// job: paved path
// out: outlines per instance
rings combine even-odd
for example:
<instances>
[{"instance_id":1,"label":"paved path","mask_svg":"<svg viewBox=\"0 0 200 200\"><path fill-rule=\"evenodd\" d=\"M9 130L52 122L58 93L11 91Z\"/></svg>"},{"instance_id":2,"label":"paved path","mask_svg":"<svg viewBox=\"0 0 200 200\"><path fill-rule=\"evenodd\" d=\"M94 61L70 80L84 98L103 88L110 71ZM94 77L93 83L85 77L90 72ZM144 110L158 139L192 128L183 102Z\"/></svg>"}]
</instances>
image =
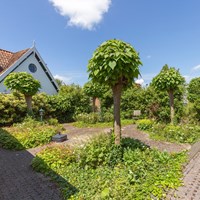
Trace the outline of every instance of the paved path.
<instances>
[{"instance_id":1,"label":"paved path","mask_svg":"<svg viewBox=\"0 0 200 200\"><path fill-rule=\"evenodd\" d=\"M172 200L200 200L200 142L199 142L192 146L192 147L190 151L189 152L189 159L190 159L188 163L185 167L184 169L183 186L178 188L176 191L172 191L169 195L167 199Z\"/></svg>"},{"instance_id":2,"label":"paved path","mask_svg":"<svg viewBox=\"0 0 200 200\"><path fill-rule=\"evenodd\" d=\"M200 152L197 153L197 154L190 162L187 166L185 171L184 172L183 186L179 188L178 189L178 190L174 192L174 197L169 198L172 200L178 199L183 200L200 200Z\"/></svg>"},{"instance_id":3,"label":"paved path","mask_svg":"<svg viewBox=\"0 0 200 200\"><path fill-rule=\"evenodd\" d=\"M0 200L60 200L60 193L55 183L51 182L48 178L39 173L34 172L31 167L30 164L33 157L29 152L25 151L13 151L5 150L0 148Z\"/></svg>"}]
</instances>

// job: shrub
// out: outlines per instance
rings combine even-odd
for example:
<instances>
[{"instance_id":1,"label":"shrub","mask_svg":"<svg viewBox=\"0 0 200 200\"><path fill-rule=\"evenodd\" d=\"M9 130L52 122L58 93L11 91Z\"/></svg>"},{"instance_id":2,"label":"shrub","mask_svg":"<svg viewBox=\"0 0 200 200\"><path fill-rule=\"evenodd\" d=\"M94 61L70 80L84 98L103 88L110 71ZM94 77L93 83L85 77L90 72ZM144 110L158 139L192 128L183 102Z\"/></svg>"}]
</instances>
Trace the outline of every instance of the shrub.
<instances>
[{"instance_id":1,"label":"shrub","mask_svg":"<svg viewBox=\"0 0 200 200\"><path fill-rule=\"evenodd\" d=\"M148 119L140 119L142 120L137 120L136 123L138 129L143 130L148 130L152 128L154 122L152 120Z\"/></svg>"},{"instance_id":2,"label":"shrub","mask_svg":"<svg viewBox=\"0 0 200 200\"><path fill-rule=\"evenodd\" d=\"M114 136L113 135L109 135L105 136L106 135L100 135L84 146L84 150L82 149L79 150L78 153L80 155L79 162L78 162L81 167L86 168L90 167L91 168L95 168L102 165L113 166L122 159L122 151L120 146L115 146L113 140L114 140Z\"/></svg>"},{"instance_id":3,"label":"shrub","mask_svg":"<svg viewBox=\"0 0 200 200\"><path fill-rule=\"evenodd\" d=\"M59 124L57 119L55 118L51 118L47 120L47 123L50 125L58 125Z\"/></svg>"},{"instance_id":4,"label":"shrub","mask_svg":"<svg viewBox=\"0 0 200 200\"><path fill-rule=\"evenodd\" d=\"M4 125L3 126L22 121L26 115L27 109L26 104L22 95L14 96L16 95L6 94L0 94L0 111L1 115L0 120L0 125Z\"/></svg>"},{"instance_id":5,"label":"shrub","mask_svg":"<svg viewBox=\"0 0 200 200\"><path fill-rule=\"evenodd\" d=\"M113 121L113 114L112 114L108 112L102 113L104 112L95 112L91 113L82 113L75 116L75 120L79 122L82 122L88 124L95 124L99 122L109 122Z\"/></svg>"},{"instance_id":6,"label":"shrub","mask_svg":"<svg viewBox=\"0 0 200 200\"><path fill-rule=\"evenodd\" d=\"M99 120L99 114L97 113L88 113L90 114L86 113L82 113L77 115L76 115L75 119L76 121L90 124L94 124L98 122Z\"/></svg>"},{"instance_id":7,"label":"shrub","mask_svg":"<svg viewBox=\"0 0 200 200\"><path fill-rule=\"evenodd\" d=\"M155 124L150 131L151 132L150 135L151 137L159 140L163 140L171 142L184 143L190 143L192 144L200 140L200 127L196 125L169 125L159 124Z\"/></svg>"},{"instance_id":8,"label":"shrub","mask_svg":"<svg viewBox=\"0 0 200 200\"><path fill-rule=\"evenodd\" d=\"M79 86L72 85L70 86L62 86L58 94L56 95L50 96L44 93L40 93L33 96L32 105L33 110L33 114L35 118L40 118L39 111L42 108L44 111L44 119L55 118L60 122L70 122L74 121L73 116L83 112L87 113L91 111L91 108L89 98L82 90ZM1 126L10 125L17 122L22 122L25 117L26 117L27 113L27 107L24 98L20 93L15 92L11 94L0 94L0 114L1 112L0 124Z\"/></svg>"},{"instance_id":9,"label":"shrub","mask_svg":"<svg viewBox=\"0 0 200 200\"><path fill-rule=\"evenodd\" d=\"M101 112L100 116L101 114L101 121L104 122L110 122L114 121L114 118L113 113L107 112Z\"/></svg>"}]
</instances>

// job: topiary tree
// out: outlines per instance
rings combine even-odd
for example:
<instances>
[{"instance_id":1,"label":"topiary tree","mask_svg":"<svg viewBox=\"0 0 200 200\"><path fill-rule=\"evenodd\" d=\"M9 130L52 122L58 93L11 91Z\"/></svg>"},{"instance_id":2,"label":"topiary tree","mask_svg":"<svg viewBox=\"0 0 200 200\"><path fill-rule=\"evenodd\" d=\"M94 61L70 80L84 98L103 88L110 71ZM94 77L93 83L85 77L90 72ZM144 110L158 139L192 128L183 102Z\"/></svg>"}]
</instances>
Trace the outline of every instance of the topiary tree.
<instances>
[{"instance_id":1,"label":"topiary tree","mask_svg":"<svg viewBox=\"0 0 200 200\"><path fill-rule=\"evenodd\" d=\"M157 76L153 78L152 83L155 88L161 91L167 91L169 96L170 104L170 119L171 123L174 123L174 91L181 85L185 82L184 78L183 78L179 72L179 71L172 67L169 68L168 65L165 65Z\"/></svg>"},{"instance_id":2,"label":"topiary tree","mask_svg":"<svg viewBox=\"0 0 200 200\"><path fill-rule=\"evenodd\" d=\"M107 86L97 83L93 83L92 81L88 81L83 87L84 92L90 97L92 97L92 102L93 112L96 112L97 111L97 107L96 102L99 102L100 105L100 102L99 97L100 99L103 95L103 94L109 89L105 87ZM99 104L99 108L100 110L100 106Z\"/></svg>"},{"instance_id":3,"label":"topiary tree","mask_svg":"<svg viewBox=\"0 0 200 200\"><path fill-rule=\"evenodd\" d=\"M122 91L123 87L127 86L133 82L133 78L137 78L140 73L139 71L139 67L142 63L141 62L138 54L131 45L120 40L112 39L114 40L109 40L101 44L95 51L92 57L89 61L88 67L89 77L92 81L100 84L104 84L110 86L113 92L114 108L114 126L115 140L115 144L120 144L121 133L120 112L120 103Z\"/></svg>"},{"instance_id":4,"label":"topiary tree","mask_svg":"<svg viewBox=\"0 0 200 200\"><path fill-rule=\"evenodd\" d=\"M187 89L188 91L188 98L190 102L194 102L199 99L200 99L200 77L196 77L198 78L193 78L190 82Z\"/></svg>"},{"instance_id":5,"label":"topiary tree","mask_svg":"<svg viewBox=\"0 0 200 200\"><path fill-rule=\"evenodd\" d=\"M25 72L12 72L14 73L10 73L5 79L4 83L7 88L11 90L16 90L23 94L25 97L25 98L27 105L28 113L31 114L32 112L32 96L36 94L41 86L40 82L38 80L34 79L32 75Z\"/></svg>"}]
</instances>

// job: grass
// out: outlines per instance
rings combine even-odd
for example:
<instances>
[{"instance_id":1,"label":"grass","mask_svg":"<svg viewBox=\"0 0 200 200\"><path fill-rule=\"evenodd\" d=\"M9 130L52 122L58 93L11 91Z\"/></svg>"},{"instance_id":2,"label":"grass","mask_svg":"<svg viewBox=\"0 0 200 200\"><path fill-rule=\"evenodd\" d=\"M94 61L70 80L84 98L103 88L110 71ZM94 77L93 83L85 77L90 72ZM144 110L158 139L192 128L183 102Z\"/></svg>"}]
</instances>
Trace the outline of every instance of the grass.
<instances>
[{"instance_id":1,"label":"grass","mask_svg":"<svg viewBox=\"0 0 200 200\"><path fill-rule=\"evenodd\" d=\"M73 122L72 125L79 128L106 128L113 127L113 122L101 122L93 123L89 124L91 123L87 123L76 121L78 122ZM125 119L121 120L122 127L123 126L124 126L133 124L134 120L128 119Z\"/></svg>"}]
</instances>

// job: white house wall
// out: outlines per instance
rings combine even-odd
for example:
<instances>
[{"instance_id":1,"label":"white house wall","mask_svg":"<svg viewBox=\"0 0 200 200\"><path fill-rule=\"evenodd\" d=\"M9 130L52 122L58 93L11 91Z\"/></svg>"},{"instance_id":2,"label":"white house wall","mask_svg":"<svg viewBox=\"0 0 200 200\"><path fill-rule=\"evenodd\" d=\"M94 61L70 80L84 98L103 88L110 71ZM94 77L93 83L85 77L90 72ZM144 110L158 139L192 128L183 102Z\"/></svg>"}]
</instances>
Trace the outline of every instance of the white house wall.
<instances>
[{"instance_id":1,"label":"white house wall","mask_svg":"<svg viewBox=\"0 0 200 200\"><path fill-rule=\"evenodd\" d=\"M40 64L35 57L34 53L30 56L13 71L14 72L26 72L30 74L36 79L40 81L41 85L41 87L40 92L44 92L50 95L56 94L57 92L53 85L52 84L50 80L44 71ZM35 64L36 68L37 66L37 71L34 73L30 72L29 68L28 68L31 63ZM3 83L4 82L0 83L0 92L5 92L6 88L3 84Z\"/></svg>"}]
</instances>

